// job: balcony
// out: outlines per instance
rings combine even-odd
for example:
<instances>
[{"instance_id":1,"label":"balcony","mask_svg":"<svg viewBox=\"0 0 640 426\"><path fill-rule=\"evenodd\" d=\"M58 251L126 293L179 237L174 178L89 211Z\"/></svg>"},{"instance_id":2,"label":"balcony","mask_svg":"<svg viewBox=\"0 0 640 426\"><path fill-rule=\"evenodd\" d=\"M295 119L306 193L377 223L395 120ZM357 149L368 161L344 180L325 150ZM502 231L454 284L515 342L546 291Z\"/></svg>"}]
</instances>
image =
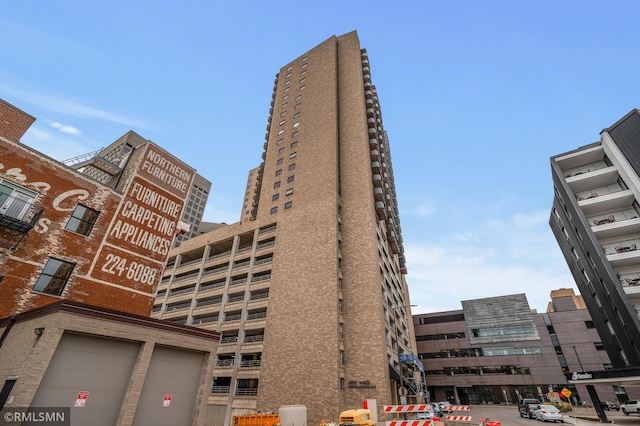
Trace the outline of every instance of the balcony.
<instances>
[{"instance_id":1,"label":"balcony","mask_svg":"<svg viewBox=\"0 0 640 426\"><path fill-rule=\"evenodd\" d=\"M372 176L372 180L375 187L381 188L382 186L382 178L380 174L375 174Z\"/></svg>"},{"instance_id":2,"label":"balcony","mask_svg":"<svg viewBox=\"0 0 640 426\"><path fill-rule=\"evenodd\" d=\"M374 162L379 160L379 151L377 150L370 150L370 160Z\"/></svg>"},{"instance_id":3,"label":"balcony","mask_svg":"<svg viewBox=\"0 0 640 426\"><path fill-rule=\"evenodd\" d=\"M380 173L380 163L376 161L375 161L371 163L371 167L373 172L377 174Z\"/></svg>"},{"instance_id":4,"label":"balcony","mask_svg":"<svg viewBox=\"0 0 640 426\"><path fill-rule=\"evenodd\" d=\"M236 389L235 394L237 396L257 396L258 390L257 386L256 388L240 388Z\"/></svg>"},{"instance_id":5,"label":"balcony","mask_svg":"<svg viewBox=\"0 0 640 426\"><path fill-rule=\"evenodd\" d=\"M212 386L211 391L211 393L216 394L228 394L230 391L230 386Z\"/></svg>"},{"instance_id":6,"label":"balcony","mask_svg":"<svg viewBox=\"0 0 640 426\"><path fill-rule=\"evenodd\" d=\"M371 77L369 73L363 75L363 78L365 82L369 82L371 81Z\"/></svg>"},{"instance_id":7,"label":"balcony","mask_svg":"<svg viewBox=\"0 0 640 426\"><path fill-rule=\"evenodd\" d=\"M375 205L376 213L378 217L378 219L383 220L386 218L385 210L385 205L383 202L379 201L375 203Z\"/></svg>"},{"instance_id":8,"label":"balcony","mask_svg":"<svg viewBox=\"0 0 640 426\"><path fill-rule=\"evenodd\" d=\"M24 196L17 191L12 192L19 195L10 196L0 192L0 225L18 232L25 234L33 227L43 212L43 208L34 204L32 197Z\"/></svg>"},{"instance_id":9,"label":"balcony","mask_svg":"<svg viewBox=\"0 0 640 426\"><path fill-rule=\"evenodd\" d=\"M371 118L372 117L374 117L375 113L374 109L372 108L367 108L366 111L367 116Z\"/></svg>"}]
</instances>

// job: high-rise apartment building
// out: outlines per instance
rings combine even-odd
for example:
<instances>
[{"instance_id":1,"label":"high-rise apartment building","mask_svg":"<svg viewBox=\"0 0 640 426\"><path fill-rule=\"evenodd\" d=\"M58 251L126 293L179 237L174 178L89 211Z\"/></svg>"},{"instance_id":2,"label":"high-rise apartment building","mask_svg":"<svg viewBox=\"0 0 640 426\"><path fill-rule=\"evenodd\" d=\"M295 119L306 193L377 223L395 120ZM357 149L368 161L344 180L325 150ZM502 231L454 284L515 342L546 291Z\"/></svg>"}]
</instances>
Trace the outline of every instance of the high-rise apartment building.
<instances>
[{"instance_id":1,"label":"high-rise apartment building","mask_svg":"<svg viewBox=\"0 0 640 426\"><path fill-rule=\"evenodd\" d=\"M600 141L551 158L551 166L555 194L550 222L551 227L610 358L613 370L603 375L596 372L574 376L578 379L611 379L611 383L619 386L630 385L634 376L637 385L640 374L640 249L640 148L640 111L632 110L616 123L602 131ZM614 383L615 376L621 379Z\"/></svg>"},{"instance_id":2,"label":"high-rise apartment building","mask_svg":"<svg viewBox=\"0 0 640 426\"><path fill-rule=\"evenodd\" d=\"M251 409L269 411L285 405L306 405L309 423L335 419L341 410L361 407L364 399L376 399L379 416L383 405L398 402L398 388L402 385L418 391L419 363L415 354L404 254L390 152L376 89L372 83L368 56L354 32L328 40L282 67L275 80L262 162L249 178L240 221L192 239L172 251L152 315L158 318L204 327L223 332L215 366L209 417L219 424L228 424L231 415Z\"/></svg>"},{"instance_id":3,"label":"high-rise apartment building","mask_svg":"<svg viewBox=\"0 0 640 426\"><path fill-rule=\"evenodd\" d=\"M122 171L134 150L150 142L133 131L129 131L110 145L100 150L63 161L67 166L76 169L102 183L109 185L114 184L122 177ZM183 241L201 234L200 227L206 206L211 186L211 182L196 173L191 185L186 205L182 213L181 220L189 225L189 229L182 233L177 235L173 244L176 248Z\"/></svg>"}]
</instances>

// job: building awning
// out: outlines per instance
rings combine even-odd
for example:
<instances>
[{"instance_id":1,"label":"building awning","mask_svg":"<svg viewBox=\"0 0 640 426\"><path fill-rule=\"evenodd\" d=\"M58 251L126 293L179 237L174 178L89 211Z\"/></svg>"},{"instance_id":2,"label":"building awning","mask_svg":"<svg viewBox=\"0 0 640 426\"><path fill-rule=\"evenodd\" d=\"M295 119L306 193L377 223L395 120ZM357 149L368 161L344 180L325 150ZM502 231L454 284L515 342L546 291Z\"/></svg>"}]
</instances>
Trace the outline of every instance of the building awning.
<instances>
[{"instance_id":1,"label":"building awning","mask_svg":"<svg viewBox=\"0 0 640 426\"><path fill-rule=\"evenodd\" d=\"M629 367L629 368L605 370L601 371L585 372L575 372L570 376L568 381L572 384L593 385L631 386L640 386L640 367Z\"/></svg>"}]
</instances>

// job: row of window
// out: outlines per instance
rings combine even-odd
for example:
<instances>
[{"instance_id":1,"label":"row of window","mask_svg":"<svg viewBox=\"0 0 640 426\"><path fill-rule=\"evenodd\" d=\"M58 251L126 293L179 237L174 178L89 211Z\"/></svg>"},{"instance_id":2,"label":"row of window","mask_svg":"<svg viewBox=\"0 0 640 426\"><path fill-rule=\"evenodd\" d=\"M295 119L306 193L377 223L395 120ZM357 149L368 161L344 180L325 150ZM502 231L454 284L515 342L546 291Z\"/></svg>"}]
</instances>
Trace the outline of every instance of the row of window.
<instances>
[{"instance_id":1,"label":"row of window","mask_svg":"<svg viewBox=\"0 0 640 426\"><path fill-rule=\"evenodd\" d=\"M523 355L540 354L542 350L538 347L523 348L509 347L491 347L487 348L472 348L450 349L444 349L438 352L424 353L419 354L419 359L429 359L452 358L471 357L494 356Z\"/></svg>"},{"instance_id":2,"label":"row of window","mask_svg":"<svg viewBox=\"0 0 640 426\"><path fill-rule=\"evenodd\" d=\"M507 365L503 366L489 366L467 367L448 367L441 370L426 370L425 373L428 376L449 376L472 375L526 375L530 374L530 369L526 367L522 367L515 365Z\"/></svg>"}]
</instances>

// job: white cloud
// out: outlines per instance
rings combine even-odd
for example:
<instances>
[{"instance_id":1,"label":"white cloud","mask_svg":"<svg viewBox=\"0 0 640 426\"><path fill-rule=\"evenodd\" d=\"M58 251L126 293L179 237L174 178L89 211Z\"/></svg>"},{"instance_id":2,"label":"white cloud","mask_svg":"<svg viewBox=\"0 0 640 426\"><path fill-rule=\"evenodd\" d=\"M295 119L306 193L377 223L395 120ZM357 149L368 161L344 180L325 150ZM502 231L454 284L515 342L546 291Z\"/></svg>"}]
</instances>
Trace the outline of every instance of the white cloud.
<instances>
[{"instance_id":1,"label":"white cloud","mask_svg":"<svg viewBox=\"0 0 640 426\"><path fill-rule=\"evenodd\" d=\"M70 95L57 92L51 89L39 86L26 80L9 75L4 73L0 73L0 93L57 113L80 118L87 118L98 119L133 127L144 128L148 128L149 125L141 121L121 116L117 114L99 109L79 100L73 99Z\"/></svg>"},{"instance_id":2,"label":"white cloud","mask_svg":"<svg viewBox=\"0 0 640 426\"><path fill-rule=\"evenodd\" d=\"M58 122L53 121L49 120L45 120L50 126L64 133L70 134L73 135L80 135L82 132L76 128L72 126L68 125L64 125Z\"/></svg>"},{"instance_id":3,"label":"white cloud","mask_svg":"<svg viewBox=\"0 0 640 426\"><path fill-rule=\"evenodd\" d=\"M424 243L412 241L405 244L408 272L407 279L412 304L418 304L413 313L435 312L461 309L461 301L512 294L525 293L531 307L543 312L546 308L551 290L576 287L548 224L548 212L538 212L530 214L514 214L505 221L486 220L491 225L472 231L462 231L437 239L430 239Z\"/></svg>"}]
</instances>

